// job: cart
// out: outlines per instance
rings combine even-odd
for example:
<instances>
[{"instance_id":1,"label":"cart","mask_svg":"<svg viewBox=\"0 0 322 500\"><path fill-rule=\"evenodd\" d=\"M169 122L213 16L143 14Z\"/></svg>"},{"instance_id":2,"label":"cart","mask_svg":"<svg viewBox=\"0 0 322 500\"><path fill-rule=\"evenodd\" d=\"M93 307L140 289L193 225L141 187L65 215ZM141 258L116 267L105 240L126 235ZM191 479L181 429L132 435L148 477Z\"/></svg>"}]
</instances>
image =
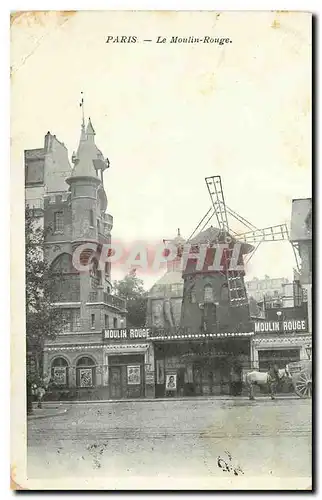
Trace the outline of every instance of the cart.
<instances>
[{"instance_id":1,"label":"cart","mask_svg":"<svg viewBox=\"0 0 322 500\"><path fill-rule=\"evenodd\" d=\"M302 361L289 363L287 366L288 371L292 379L293 384L295 392L300 398L312 398L312 360L304 360Z\"/></svg>"}]
</instances>

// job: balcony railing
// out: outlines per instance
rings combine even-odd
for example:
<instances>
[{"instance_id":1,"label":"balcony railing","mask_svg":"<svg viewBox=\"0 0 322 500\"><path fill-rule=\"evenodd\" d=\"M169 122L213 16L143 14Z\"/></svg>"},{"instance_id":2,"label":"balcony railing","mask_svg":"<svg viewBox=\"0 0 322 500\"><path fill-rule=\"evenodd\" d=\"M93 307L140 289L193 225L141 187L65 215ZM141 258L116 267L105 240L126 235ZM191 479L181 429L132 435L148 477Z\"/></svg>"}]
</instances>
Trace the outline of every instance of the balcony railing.
<instances>
[{"instance_id":1,"label":"balcony railing","mask_svg":"<svg viewBox=\"0 0 322 500\"><path fill-rule=\"evenodd\" d=\"M82 319L78 319L78 321L66 322L64 326L60 330L60 335L80 333L85 332L83 333L100 332L101 334L102 329L105 327L104 320L100 318L95 318L95 322L92 322L91 318L86 318Z\"/></svg>"},{"instance_id":2,"label":"balcony railing","mask_svg":"<svg viewBox=\"0 0 322 500\"><path fill-rule=\"evenodd\" d=\"M42 198L38 198L36 199L26 199L25 202L26 206L29 206L30 209L42 209L43 211L44 206L44 202Z\"/></svg>"},{"instance_id":3,"label":"balcony railing","mask_svg":"<svg viewBox=\"0 0 322 500\"><path fill-rule=\"evenodd\" d=\"M89 293L89 301L90 303L101 302L117 309L125 311L126 309L126 301L122 298L115 295L110 294L101 290L97 290Z\"/></svg>"}]
</instances>

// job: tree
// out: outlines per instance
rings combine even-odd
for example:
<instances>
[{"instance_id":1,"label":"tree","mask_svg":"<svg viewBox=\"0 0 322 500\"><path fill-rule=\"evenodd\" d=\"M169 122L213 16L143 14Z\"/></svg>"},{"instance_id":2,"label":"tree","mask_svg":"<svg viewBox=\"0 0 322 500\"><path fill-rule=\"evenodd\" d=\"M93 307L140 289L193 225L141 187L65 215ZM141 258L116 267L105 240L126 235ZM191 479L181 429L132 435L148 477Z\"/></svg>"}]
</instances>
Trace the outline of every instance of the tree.
<instances>
[{"instance_id":1,"label":"tree","mask_svg":"<svg viewBox=\"0 0 322 500\"><path fill-rule=\"evenodd\" d=\"M144 282L136 276L135 270L128 273L122 280L114 281L114 287L118 295L127 301L127 323L128 327L141 327L145 325L146 319L146 315L147 293L144 289Z\"/></svg>"},{"instance_id":2,"label":"tree","mask_svg":"<svg viewBox=\"0 0 322 500\"><path fill-rule=\"evenodd\" d=\"M263 311L255 299L251 296L249 298L249 305L250 317L253 318L262 318L263 316Z\"/></svg>"},{"instance_id":3,"label":"tree","mask_svg":"<svg viewBox=\"0 0 322 500\"><path fill-rule=\"evenodd\" d=\"M46 338L54 338L62 327L63 319L52 304L52 296L56 289L56 284L64 278L60 275L52 273L49 266L44 257L44 242L47 232L50 228L45 230L41 224L41 219L37 217L34 210L26 206L25 215L25 266L26 288L26 335L27 365L27 393L28 409L30 410L32 387L44 387L43 366L43 353L44 343Z\"/></svg>"}]
</instances>

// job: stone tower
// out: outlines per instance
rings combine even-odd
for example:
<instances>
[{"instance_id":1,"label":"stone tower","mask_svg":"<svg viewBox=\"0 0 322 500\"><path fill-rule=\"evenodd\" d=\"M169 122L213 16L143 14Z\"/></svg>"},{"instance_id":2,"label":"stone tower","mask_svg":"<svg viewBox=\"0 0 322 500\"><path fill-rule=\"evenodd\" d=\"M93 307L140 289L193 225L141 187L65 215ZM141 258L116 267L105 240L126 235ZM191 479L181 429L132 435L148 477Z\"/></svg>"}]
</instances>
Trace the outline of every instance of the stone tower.
<instances>
[{"instance_id":1,"label":"stone tower","mask_svg":"<svg viewBox=\"0 0 322 500\"><path fill-rule=\"evenodd\" d=\"M210 227L188 242L197 253L200 245L207 245L207 249L204 262L200 270L195 259L189 258L183 271L184 287L181 314L181 326L197 332L203 331L209 333L247 331L249 324L249 308L244 280L244 273L239 274L239 280L245 299L233 306L229 296L228 282L226 270L227 260L224 253L221 260L221 269L212 269L218 244L222 243L220 230ZM238 265L243 265L243 255L249 253L253 247L242 242L238 256ZM234 279L234 272L228 272L229 279ZM230 245L238 242L232 238Z\"/></svg>"},{"instance_id":2,"label":"stone tower","mask_svg":"<svg viewBox=\"0 0 322 500\"><path fill-rule=\"evenodd\" d=\"M109 166L108 160L104 158L102 153L95 144L95 132L90 117L85 131L84 120L82 124L80 140L77 152L73 154L72 159L74 166L70 177L65 180L70 187L71 225L71 243L73 252L79 245L87 243L97 245L108 244L111 240L111 231L113 224L113 219L111 215L105 213L107 206L107 198L103 184L103 173ZM111 289L110 272L110 266L107 262L103 269L99 269L99 254L96 255L92 269L88 272L80 273L80 300L84 308L90 294L97 293L99 288L102 292L110 293ZM81 311L81 316L86 315L85 311Z\"/></svg>"}]
</instances>

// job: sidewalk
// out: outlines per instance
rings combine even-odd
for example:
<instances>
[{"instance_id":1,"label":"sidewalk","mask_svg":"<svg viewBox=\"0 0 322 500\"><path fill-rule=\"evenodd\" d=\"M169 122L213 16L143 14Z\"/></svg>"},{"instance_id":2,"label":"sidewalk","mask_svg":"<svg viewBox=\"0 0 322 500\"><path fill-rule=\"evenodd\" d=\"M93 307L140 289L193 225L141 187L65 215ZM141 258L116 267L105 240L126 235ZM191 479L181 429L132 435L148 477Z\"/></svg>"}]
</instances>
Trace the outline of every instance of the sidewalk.
<instances>
[{"instance_id":1,"label":"sidewalk","mask_svg":"<svg viewBox=\"0 0 322 500\"><path fill-rule=\"evenodd\" d=\"M66 407L66 403L62 404L55 402L47 402L42 404L42 408L37 408L37 405L33 405L33 413L27 416L28 420L40 418L53 417L65 414L67 412L68 408Z\"/></svg>"},{"instance_id":2,"label":"sidewalk","mask_svg":"<svg viewBox=\"0 0 322 500\"><path fill-rule=\"evenodd\" d=\"M94 404L117 403L123 403L136 402L142 403L146 402L152 403L163 402L198 401L250 401L248 396L219 396L205 396L183 397L175 397L153 398L138 398L120 399L98 400L87 400L67 401L63 401L59 402L63 405L84 404ZM284 394L276 397L275 401L284 400L299 400L300 398L293 394ZM270 397L266 395L257 395L255 401L271 401ZM50 406L55 405L59 405L58 401L53 402L48 401L47 400L45 404Z\"/></svg>"}]
</instances>

